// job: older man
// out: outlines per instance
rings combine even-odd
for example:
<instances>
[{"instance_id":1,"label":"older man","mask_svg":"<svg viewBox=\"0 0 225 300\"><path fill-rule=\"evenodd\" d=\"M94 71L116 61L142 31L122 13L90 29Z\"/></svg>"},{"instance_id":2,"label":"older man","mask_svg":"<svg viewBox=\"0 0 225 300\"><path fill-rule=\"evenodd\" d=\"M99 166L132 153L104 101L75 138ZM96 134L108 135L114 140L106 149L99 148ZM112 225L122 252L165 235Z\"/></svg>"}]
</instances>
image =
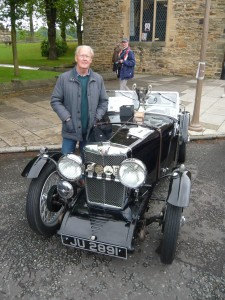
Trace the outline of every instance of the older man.
<instances>
[{"instance_id":1,"label":"older man","mask_svg":"<svg viewBox=\"0 0 225 300\"><path fill-rule=\"evenodd\" d=\"M123 38L122 41L122 48L123 48L119 54L119 58L118 60L121 66L120 69L119 73L120 85L120 90L129 90L129 88L127 86L127 81L132 78L134 77L134 73L135 61L135 57L134 52L130 49L129 45L129 41L127 38Z\"/></svg>"},{"instance_id":2,"label":"older man","mask_svg":"<svg viewBox=\"0 0 225 300\"><path fill-rule=\"evenodd\" d=\"M62 154L74 153L78 140L81 153L86 143L88 135L95 123L103 117L107 110L108 104L108 99L102 77L97 73L92 71L90 68L94 54L94 50L89 46L83 45L77 47L75 54L76 65L73 69L62 74L59 77L54 88L51 99L51 105L54 110L62 121Z\"/></svg>"}]
</instances>

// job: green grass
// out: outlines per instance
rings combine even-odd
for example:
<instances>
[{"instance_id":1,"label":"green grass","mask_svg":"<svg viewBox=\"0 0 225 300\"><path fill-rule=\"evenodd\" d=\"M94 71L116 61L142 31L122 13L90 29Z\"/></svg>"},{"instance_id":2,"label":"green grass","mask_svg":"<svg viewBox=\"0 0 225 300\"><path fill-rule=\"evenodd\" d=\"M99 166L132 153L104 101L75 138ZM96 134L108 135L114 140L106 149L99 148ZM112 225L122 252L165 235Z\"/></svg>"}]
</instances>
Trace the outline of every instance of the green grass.
<instances>
[{"instance_id":1,"label":"green grass","mask_svg":"<svg viewBox=\"0 0 225 300\"><path fill-rule=\"evenodd\" d=\"M43 67L56 67L69 66L73 64L74 60L74 53L77 43L73 42L68 42L68 50L65 56L59 58L53 61L41 56L41 43L21 43L17 44L17 48L18 60L20 66ZM51 78L55 77L58 73L57 72L45 71L29 70L19 69L19 77L14 77L14 72L13 68L0 67L0 82L7 82L13 79L27 80L44 79ZM13 64L12 47L0 43L0 64Z\"/></svg>"},{"instance_id":2,"label":"green grass","mask_svg":"<svg viewBox=\"0 0 225 300\"><path fill-rule=\"evenodd\" d=\"M31 80L46 79L50 79L54 78L60 73L52 71L45 71L33 70L19 69L19 76L15 77L14 74L14 70L13 68L5 67L0 67L0 83L10 82L10 81L14 79L23 80Z\"/></svg>"}]
</instances>

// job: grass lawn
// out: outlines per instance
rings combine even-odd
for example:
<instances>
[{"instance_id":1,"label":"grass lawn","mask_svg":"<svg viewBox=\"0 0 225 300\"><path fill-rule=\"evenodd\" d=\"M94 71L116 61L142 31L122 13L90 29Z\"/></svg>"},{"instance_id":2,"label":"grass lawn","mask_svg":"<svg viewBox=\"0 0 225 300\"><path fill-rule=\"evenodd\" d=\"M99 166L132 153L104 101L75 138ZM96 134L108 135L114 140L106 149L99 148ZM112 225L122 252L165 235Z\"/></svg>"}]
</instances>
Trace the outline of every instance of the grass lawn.
<instances>
[{"instance_id":1,"label":"grass lawn","mask_svg":"<svg viewBox=\"0 0 225 300\"><path fill-rule=\"evenodd\" d=\"M12 79L27 80L47 79L49 79L53 78L59 74L61 74L60 73L52 71L43 71L35 70L19 69L19 76L17 77L14 76L14 69L9 67L0 67L0 83L10 82Z\"/></svg>"},{"instance_id":2,"label":"grass lawn","mask_svg":"<svg viewBox=\"0 0 225 300\"><path fill-rule=\"evenodd\" d=\"M72 65L74 61L74 54L77 43L73 42L68 42L68 46L69 48L65 56L59 58L53 61L41 56L41 43L18 43L17 45L18 61L20 66L43 67L53 67L58 66L58 67L67 65ZM14 72L13 68L0 67L0 83L10 81L13 79L27 80L44 79L51 78L55 77L58 73L54 72L46 71L28 70L20 69L20 73L19 77L14 77ZM0 44L0 64L13 64L12 47L4 44Z\"/></svg>"}]
</instances>

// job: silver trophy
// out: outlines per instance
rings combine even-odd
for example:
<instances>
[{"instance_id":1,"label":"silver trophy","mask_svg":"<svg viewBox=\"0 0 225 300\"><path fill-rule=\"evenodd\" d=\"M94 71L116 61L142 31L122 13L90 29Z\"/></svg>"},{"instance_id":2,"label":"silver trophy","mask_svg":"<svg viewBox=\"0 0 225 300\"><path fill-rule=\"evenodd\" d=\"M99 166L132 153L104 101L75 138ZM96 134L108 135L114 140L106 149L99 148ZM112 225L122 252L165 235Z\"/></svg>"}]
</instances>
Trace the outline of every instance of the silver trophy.
<instances>
[{"instance_id":1,"label":"silver trophy","mask_svg":"<svg viewBox=\"0 0 225 300\"><path fill-rule=\"evenodd\" d=\"M152 85L150 85L149 83L148 88L142 87L137 87L136 83L134 83L132 87L132 88L136 93L138 97L138 101L143 104L145 104L145 101L151 93L152 91Z\"/></svg>"}]
</instances>

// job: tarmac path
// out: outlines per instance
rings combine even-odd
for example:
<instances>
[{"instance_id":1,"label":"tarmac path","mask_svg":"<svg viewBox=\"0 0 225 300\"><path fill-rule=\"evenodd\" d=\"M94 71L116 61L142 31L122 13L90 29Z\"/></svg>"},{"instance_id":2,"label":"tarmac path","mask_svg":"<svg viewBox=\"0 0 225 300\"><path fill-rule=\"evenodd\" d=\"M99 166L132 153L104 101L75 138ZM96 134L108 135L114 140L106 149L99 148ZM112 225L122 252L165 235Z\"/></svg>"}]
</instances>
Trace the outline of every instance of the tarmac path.
<instances>
[{"instance_id":1,"label":"tarmac path","mask_svg":"<svg viewBox=\"0 0 225 300\"><path fill-rule=\"evenodd\" d=\"M159 245L161 237L161 231L157 224L148 226L148 234L144 242L138 243L134 254L130 255L127 260L123 260L94 254L65 247L57 236L48 239L37 235L29 228L25 214L25 206L26 196L29 180L25 179L20 176L22 170L34 154L29 152L22 153L0 154L0 163L1 167L0 178L1 191L0 214L0 245L1 249L0 258L0 300L7 300L59 300L63 299L68 300L166 300L200 300L204 299L215 300L225 300L225 224L224 220L225 210L225 189L224 185L225 163L225 140L220 139L211 141L194 141L188 144L186 166L192 173L192 189L190 206L183 211L187 221L180 231L176 256L172 265L162 265L156 250Z\"/></svg>"}]
</instances>

